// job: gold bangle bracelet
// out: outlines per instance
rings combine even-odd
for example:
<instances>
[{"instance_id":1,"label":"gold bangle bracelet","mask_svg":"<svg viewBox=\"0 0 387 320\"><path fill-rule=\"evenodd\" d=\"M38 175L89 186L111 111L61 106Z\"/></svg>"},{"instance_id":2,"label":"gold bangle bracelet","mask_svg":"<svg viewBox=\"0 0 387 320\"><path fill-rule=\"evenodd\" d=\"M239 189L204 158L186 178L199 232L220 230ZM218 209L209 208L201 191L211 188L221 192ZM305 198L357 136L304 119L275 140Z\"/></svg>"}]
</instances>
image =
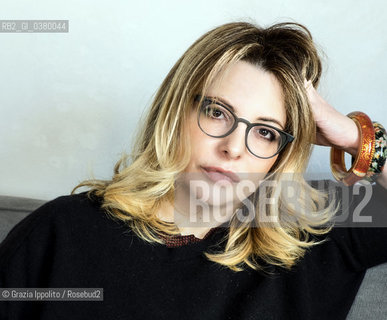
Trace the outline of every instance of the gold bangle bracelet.
<instances>
[{"instance_id":1,"label":"gold bangle bracelet","mask_svg":"<svg viewBox=\"0 0 387 320\"><path fill-rule=\"evenodd\" d=\"M344 151L333 147L331 149L331 168L334 178L348 186L352 185L365 177L370 166L375 150L375 132L372 121L370 119L365 113L359 112L350 112L347 116L351 118L357 125L360 135L361 144L354 162L351 168L347 171L345 166Z\"/></svg>"}]
</instances>

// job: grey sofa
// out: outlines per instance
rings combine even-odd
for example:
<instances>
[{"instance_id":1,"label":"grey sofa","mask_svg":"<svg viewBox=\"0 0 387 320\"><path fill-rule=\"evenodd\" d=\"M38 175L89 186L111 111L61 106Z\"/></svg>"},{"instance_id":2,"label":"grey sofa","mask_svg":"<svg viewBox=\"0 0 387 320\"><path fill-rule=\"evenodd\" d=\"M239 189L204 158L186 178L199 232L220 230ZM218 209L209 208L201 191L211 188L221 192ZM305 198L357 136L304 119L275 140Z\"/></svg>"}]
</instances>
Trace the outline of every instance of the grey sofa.
<instances>
[{"instance_id":1,"label":"grey sofa","mask_svg":"<svg viewBox=\"0 0 387 320\"><path fill-rule=\"evenodd\" d=\"M347 318L348 319L370 320L377 319L383 320L387 319L387 263L368 270ZM16 197L0 196L0 243L15 224L21 220L31 212L46 202L42 200L32 199Z\"/></svg>"}]
</instances>

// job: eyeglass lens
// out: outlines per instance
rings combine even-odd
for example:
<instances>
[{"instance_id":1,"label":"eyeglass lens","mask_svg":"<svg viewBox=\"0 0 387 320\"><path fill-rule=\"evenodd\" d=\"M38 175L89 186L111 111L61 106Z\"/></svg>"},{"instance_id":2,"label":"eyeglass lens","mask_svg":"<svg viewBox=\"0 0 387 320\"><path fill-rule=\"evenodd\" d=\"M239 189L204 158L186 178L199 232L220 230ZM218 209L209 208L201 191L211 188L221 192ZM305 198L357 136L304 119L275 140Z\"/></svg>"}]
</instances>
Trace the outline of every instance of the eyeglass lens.
<instances>
[{"instance_id":1,"label":"eyeglass lens","mask_svg":"<svg viewBox=\"0 0 387 320\"><path fill-rule=\"evenodd\" d=\"M233 127L235 122L235 118L231 112L227 109L218 104L207 102L202 105L199 116L199 125L204 132L209 135L215 137L220 137L229 134ZM253 154L259 157L270 157L276 154L282 144L282 138L278 131L268 126L262 125L257 125L250 128L247 138L247 146Z\"/></svg>"}]
</instances>

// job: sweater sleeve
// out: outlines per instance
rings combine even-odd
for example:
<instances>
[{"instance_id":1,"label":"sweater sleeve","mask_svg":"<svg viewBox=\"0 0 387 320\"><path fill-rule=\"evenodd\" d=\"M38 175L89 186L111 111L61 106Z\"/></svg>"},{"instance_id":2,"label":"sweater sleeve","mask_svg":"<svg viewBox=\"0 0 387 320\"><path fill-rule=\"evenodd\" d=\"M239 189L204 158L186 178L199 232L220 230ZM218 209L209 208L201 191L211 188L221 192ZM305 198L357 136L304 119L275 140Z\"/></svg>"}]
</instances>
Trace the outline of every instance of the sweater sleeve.
<instances>
[{"instance_id":1,"label":"sweater sleeve","mask_svg":"<svg viewBox=\"0 0 387 320\"><path fill-rule=\"evenodd\" d=\"M341 216L338 217L336 225L329 236L336 244L342 252L343 258L354 270L359 271L387 262L387 190L378 184L363 186L358 184L350 187L344 187L340 186Z\"/></svg>"}]
</instances>

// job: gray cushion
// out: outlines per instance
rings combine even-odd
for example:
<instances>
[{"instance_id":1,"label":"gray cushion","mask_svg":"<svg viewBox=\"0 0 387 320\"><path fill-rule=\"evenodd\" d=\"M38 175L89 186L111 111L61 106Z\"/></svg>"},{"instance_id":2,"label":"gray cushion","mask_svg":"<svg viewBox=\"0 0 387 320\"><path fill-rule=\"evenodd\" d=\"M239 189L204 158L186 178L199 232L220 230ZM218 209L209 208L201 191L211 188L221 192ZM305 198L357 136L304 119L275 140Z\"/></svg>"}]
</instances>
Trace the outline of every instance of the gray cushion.
<instances>
[{"instance_id":1,"label":"gray cushion","mask_svg":"<svg viewBox=\"0 0 387 320\"><path fill-rule=\"evenodd\" d=\"M387 263L368 269L354 302L348 315L347 319L352 320L362 320L366 319L373 320L383 320L387 319Z\"/></svg>"},{"instance_id":2,"label":"gray cushion","mask_svg":"<svg viewBox=\"0 0 387 320\"><path fill-rule=\"evenodd\" d=\"M373 319L387 319L387 263L381 265L368 270L363 281L347 319L354 320ZM0 243L13 226L31 212L46 202L47 201L41 200L16 197L0 196Z\"/></svg>"},{"instance_id":3,"label":"gray cushion","mask_svg":"<svg viewBox=\"0 0 387 320\"><path fill-rule=\"evenodd\" d=\"M12 227L20 221L31 212L39 207L47 201L34 199L17 197L4 196L0 196L0 242L4 239Z\"/></svg>"}]
</instances>

